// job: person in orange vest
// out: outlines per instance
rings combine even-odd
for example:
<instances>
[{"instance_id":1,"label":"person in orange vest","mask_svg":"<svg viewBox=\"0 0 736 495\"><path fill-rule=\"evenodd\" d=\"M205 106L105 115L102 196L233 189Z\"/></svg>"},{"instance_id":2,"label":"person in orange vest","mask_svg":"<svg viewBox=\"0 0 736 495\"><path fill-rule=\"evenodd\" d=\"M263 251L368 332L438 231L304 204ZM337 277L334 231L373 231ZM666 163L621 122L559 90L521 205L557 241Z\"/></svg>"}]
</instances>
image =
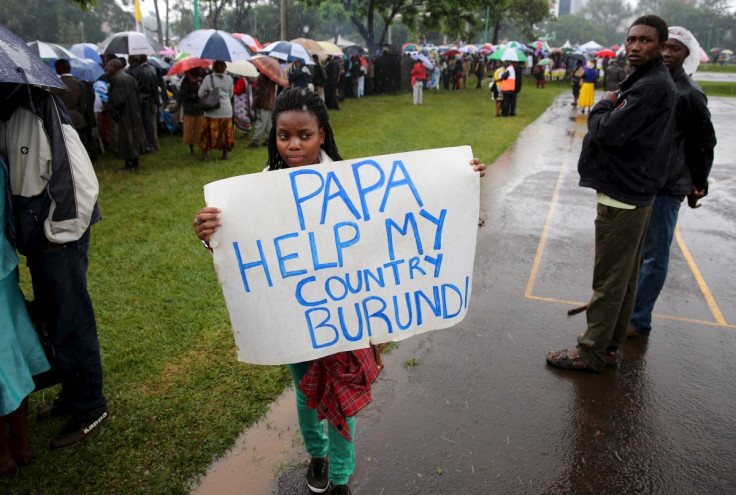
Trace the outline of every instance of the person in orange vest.
<instances>
[{"instance_id":1,"label":"person in orange vest","mask_svg":"<svg viewBox=\"0 0 736 495\"><path fill-rule=\"evenodd\" d=\"M511 115L511 109L513 108L516 97L516 73L515 68L512 62L506 60L505 65L506 69L501 76L500 88L503 95L502 111L501 116L506 117Z\"/></svg>"}]
</instances>

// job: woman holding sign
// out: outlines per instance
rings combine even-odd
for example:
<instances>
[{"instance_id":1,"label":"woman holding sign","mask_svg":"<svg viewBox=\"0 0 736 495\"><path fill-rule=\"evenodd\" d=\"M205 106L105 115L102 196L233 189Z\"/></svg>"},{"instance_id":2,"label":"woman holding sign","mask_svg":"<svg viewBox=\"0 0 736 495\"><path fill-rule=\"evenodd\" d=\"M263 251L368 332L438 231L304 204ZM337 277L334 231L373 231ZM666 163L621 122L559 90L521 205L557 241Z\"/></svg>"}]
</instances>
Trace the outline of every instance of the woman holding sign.
<instances>
[{"instance_id":1,"label":"woman holding sign","mask_svg":"<svg viewBox=\"0 0 736 495\"><path fill-rule=\"evenodd\" d=\"M354 437L354 415L371 401L371 385L378 373L378 368L370 349L360 349L355 351L341 352L320 359L288 365L295 384L299 424L307 451L312 458L306 476L308 488L314 493L324 493L331 489L331 494L350 494L348 481L355 467ZM342 160L335 143L327 108L316 92L290 87L278 96L271 116L273 125L268 142L268 171ZM216 207L205 207L198 212L194 219L194 230L208 248L210 237L220 225L219 217L220 209ZM482 177L485 173L485 166L476 157L469 162ZM328 434L324 434L323 419L328 419Z\"/></svg>"}]
</instances>

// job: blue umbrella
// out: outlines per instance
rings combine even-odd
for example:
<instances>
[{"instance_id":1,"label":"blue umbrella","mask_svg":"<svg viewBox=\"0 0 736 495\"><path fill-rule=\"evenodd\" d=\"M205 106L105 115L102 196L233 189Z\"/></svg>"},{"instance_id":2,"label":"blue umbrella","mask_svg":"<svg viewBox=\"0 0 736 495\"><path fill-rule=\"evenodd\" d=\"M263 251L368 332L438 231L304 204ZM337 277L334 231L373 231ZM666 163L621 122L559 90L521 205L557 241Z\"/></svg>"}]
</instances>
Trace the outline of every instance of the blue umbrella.
<instances>
[{"instance_id":1,"label":"blue umbrella","mask_svg":"<svg viewBox=\"0 0 736 495\"><path fill-rule=\"evenodd\" d=\"M66 87L57 76L53 70L19 38L13 33L0 25L0 82L22 83L66 89Z\"/></svg>"},{"instance_id":2,"label":"blue umbrella","mask_svg":"<svg viewBox=\"0 0 736 495\"><path fill-rule=\"evenodd\" d=\"M71 46L69 50L75 55L80 58L90 59L101 64L102 60L100 56L97 52L97 45L90 43L79 43Z\"/></svg>"},{"instance_id":3,"label":"blue umbrella","mask_svg":"<svg viewBox=\"0 0 736 495\"><path fill-rule=\"evenodd\" d=\"M245 44L227 32L210 29L202 29L191 32L182 39L177 46L177 51L185 53L198 58L224 61L249 60L250 55Z\"/></svg>"},{"instance_id":4,"label":"blue umbrella","mask_svg":"<svg viewBox=\"0 0 736 495\"><path fill-rule=\"evenodd\" d=\"M98 63L90 59L74 58L76 59L68 59L71 67L71 74L79 80L94 82L104 73L104 69ZM46 61L50 67L54 67L56 61L52 60Z\"/></svg>"}]
</instances>

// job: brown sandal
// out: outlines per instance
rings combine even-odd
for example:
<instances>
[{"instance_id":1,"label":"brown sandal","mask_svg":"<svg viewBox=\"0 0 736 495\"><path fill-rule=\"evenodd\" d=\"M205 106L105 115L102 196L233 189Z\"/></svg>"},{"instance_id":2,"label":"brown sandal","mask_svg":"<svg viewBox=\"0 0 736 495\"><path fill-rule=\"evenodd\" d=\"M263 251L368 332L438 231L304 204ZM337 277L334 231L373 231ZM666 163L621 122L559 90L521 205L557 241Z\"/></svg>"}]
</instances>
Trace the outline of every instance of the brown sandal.
<instances>
[{"instance_id":1,"label":"brown sandal","mask_svg":"<svg viewBox=\"0 0 736 495\"><path fill-rule=\"evenodd\" d=\"M581 359L577 349L566 349L558 351L551 351L547 354L546 361L551 366L565 370L573 370L586 371L594 373L599 373L602 371L593 368ZM577 355L569 355L574 352Z\"/></svg>"}]
</instances>

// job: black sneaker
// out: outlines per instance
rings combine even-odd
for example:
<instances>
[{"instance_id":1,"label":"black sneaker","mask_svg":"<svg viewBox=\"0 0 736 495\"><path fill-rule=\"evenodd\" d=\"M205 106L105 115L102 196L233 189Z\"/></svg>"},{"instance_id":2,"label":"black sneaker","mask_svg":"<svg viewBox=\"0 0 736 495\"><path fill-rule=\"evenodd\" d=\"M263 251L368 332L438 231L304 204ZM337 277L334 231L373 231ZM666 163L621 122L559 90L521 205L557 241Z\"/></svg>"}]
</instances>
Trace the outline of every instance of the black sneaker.
<instances>
[{"instance_id":1,"label":"black sneaker","mask_svg":"<svg viewBox=\"0 0 736 495\"><path fill-rule=\"evenodd\" d=\"M90 434L101 426L110 416L106 408L101 415L96 419L85 422L81 422L73 419L65 426L57 437L51 441L50 445L52 449L56 449L63 448L75 445L81 442Z\"/></svg>"},{"instance_id":2,"label":"black sneaker","mask_svg":"<svg viewBox=\"0 0 736 495\"><path fill-rule=\"evenodd\" d=\"M324 493L329 489L328 468L329 463L327 457L323 458L312 458L307 471L306 478L309 490L314 493Z\"/></svg>"},{"instance_id":3,"label":"black sneaker","mask_svg":"<svg viewBox=\"0 0 736 495\"><path fill-rule=\"evenodd\" d=\"M341 485L333 485L330 492L330 495L351 495L351 491L350 490L349 485L345 484Z\"/></svg>"}]
</instances>

